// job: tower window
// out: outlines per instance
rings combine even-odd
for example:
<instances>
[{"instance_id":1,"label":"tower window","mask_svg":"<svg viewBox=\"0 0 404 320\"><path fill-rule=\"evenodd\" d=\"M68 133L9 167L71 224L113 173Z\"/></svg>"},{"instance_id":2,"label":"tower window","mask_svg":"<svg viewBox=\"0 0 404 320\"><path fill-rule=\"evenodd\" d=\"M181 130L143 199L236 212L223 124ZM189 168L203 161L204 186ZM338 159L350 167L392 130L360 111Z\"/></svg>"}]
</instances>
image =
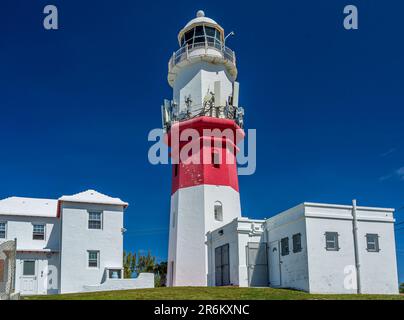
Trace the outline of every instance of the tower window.
<instances>
[{"instance_id":1,"label":"tower window","mask_svg":"<svg viewBox=\"0 0 404 320\"><path fill-rule=\"evenodd\" d=\"M174 167L174 175L175 177L178 176L178 164L175 164Z\"/></svg>"},{"instance_id":2,"label":"tower window","mask_svg":"<svg viewBox=\"0 0 404 320\"><path fill-rule=\"evenodd\" d=\"M223 221L223 208L221 203L217 201L214 205L214 217L216 221Z\"/></svg>"},{"instance_id":3,"label":"tower window","mask_svg":"<svg viewBox=\"0 0 404 320\"><path fill-rule=\"evenodd\" d=\"M211 157L212 155L212 161L211 161L214 167L216 168L220 168L220 157L219 152L215 151L213 151Z\"/></svg>"}]
</instances>

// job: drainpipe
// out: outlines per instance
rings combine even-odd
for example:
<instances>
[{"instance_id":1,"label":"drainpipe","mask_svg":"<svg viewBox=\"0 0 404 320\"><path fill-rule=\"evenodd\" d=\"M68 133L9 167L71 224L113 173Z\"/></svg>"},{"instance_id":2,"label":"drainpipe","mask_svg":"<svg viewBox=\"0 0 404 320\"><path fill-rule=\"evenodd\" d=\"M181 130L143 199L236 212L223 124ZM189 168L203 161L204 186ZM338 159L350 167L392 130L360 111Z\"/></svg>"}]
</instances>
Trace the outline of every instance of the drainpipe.
<instances>
[{"instance_id":1,"label":"drainpipe","mask_svg":"<svg viewBox=\"0 0 404 320\"><path fill-rule=\"evenodd\" d=\"M360 257L359 252L358 235L357 214L356 200L355 199L352 201L352 205L353 225L353 238L354 242L355 260L356 271L357 287L357 293L360 294L362 293L361 287L360 274Z\"/></svg>"}]
</instances>

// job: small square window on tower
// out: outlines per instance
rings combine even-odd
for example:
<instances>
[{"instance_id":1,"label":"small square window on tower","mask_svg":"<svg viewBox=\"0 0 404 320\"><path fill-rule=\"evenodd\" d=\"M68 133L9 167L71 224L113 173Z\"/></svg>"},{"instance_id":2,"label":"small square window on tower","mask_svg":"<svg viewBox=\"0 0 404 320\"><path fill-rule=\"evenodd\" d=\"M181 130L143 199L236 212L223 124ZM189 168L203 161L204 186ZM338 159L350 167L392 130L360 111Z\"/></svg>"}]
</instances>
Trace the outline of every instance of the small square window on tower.
<instances>
[{"instance_id":1,"label":"small square window on tower","mask_svg":"<svg viewBox=\"0 0 404 320\"><path fill-rule=\"evenodd\" d=\"M223 208L221 203L217 201L214 205L214 217L216 221L223 221Z\"/></svg>"},{"instance_id":2,"label":"small square window on tower","mask_svg":"<svg viewBox=\"0 0 404 320\"><path fill-rule=\"evenodd\" d=\"M220 155L218 151L213 151L212 154L212 159L211 161L214 167L216 168L220 168Z\"/></svg>"}]
</instances>

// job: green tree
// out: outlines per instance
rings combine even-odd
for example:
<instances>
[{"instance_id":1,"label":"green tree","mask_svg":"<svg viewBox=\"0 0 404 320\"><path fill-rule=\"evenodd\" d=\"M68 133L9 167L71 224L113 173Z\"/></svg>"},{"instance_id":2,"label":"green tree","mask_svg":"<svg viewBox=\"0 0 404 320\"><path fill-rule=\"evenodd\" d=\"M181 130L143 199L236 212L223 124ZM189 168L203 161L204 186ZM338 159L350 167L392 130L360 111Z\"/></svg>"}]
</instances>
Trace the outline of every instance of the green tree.
<instances>
[{"instance_id":1,"label":"green tree","mask_svg":"<svg viewBox=\"0 0 404 320\"><path fill-rule=\"evenodd\" d=\"M123 256L124 277L125 278L131 278L134 271L135 271L137 263L137 256L135 252L133 253L124 251Z\"/></svg>"},{"instance_id":2,"label":"green tree","mask_svg":"<svg viewBox=\"0 0 404 320\"><path fill-rule=\"evenodd\" d=\"M137 260L137 264L136 265L135 270L137 274L147 272L145 273L152 272L154 273L154 271L156 263L156 258L153 256L152 256L150 251L149 250L147 255L139 255Z\"/></svg>"},{"instance_id":3,"label":"green tree","mask_svg":"<svg viewBox=\"0 0 404 320\"><path fill-rule=\"evenodd\" d=\"M162 287L166 286L167 267L167 262L164 261L157 264L156 264L154 272L155 274L155 286L158 287Z\"/></svg>"},{"instance_id":4,"label":"green tree","mask_svg":"<svg viewBox=\"0 0 404 320\"><path fill-rule=\"evenodd\" d=\"M404 293L404 283L401 283L399 289L400 289L400 293Z\"/></svg>"}]
</instances>

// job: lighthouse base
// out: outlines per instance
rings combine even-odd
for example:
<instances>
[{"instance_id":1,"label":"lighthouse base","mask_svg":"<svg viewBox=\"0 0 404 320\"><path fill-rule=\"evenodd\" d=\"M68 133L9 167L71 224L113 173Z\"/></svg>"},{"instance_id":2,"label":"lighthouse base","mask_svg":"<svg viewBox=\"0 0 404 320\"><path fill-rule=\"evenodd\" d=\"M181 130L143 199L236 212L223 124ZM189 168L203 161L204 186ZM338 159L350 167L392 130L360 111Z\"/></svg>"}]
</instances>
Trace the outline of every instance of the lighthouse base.
<instances>
[{"instance_id":1,"label":"lighthouse base","mask_svg":"<svg viewBox=\"0 0 404 320\"><path fill-rule=\"evenodd\" d=\"M227 186L203 185L199 185L191 187L178 189L171 197L169 243L167 282L167 286L207 286L208 282L208 261L206 239L206 233L215 230L237 218L241 217L240 198L239 193L231 187Z\"/></svg>"}]
</instances>

